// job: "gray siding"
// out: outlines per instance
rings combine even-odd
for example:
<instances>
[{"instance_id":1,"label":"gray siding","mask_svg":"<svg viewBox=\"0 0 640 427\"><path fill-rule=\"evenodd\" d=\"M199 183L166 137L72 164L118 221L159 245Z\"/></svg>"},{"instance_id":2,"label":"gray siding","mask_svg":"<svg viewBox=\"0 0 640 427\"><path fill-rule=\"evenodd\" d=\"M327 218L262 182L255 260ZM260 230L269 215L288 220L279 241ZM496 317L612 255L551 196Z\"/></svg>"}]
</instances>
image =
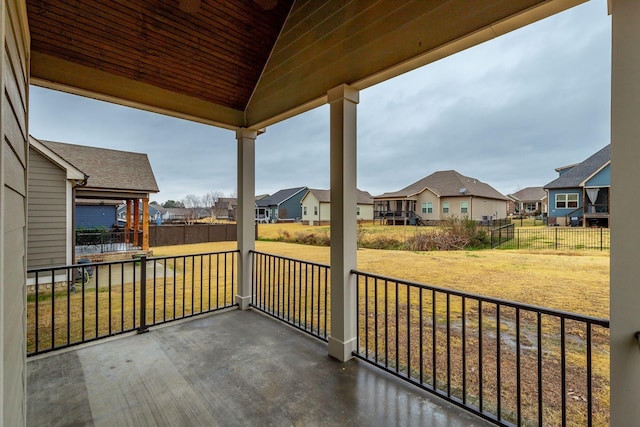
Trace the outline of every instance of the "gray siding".
<instances>
[{"instance_id":1,"label":"gray siding","mask_svg":"<svg viewBox=\"0 0 640 427\"><path fill-rule=\"evenodd\" d=\"M27 124L29 44L25 2L14 0L2 0L0 11L0 39L2 46L0 53L2 68L0 75L1 110L0 143L0 226L0 369L0 385L2 392L0 399L0 426L18 426L26 424L25 386L26 370L26 348L25 344L26 328L26 285L26 200L28 132Z\"/></svg>"},{"instance_id":2,"label":"gray siding","mask_svg":"<svg viewBox=\"0 0 640 427\"><path fill-rule=\"evenodd\" d=\"M66 264L67 237L66 232L66 172L31 147L29 151L28 190L29 194L28 203L28 249L27 264L28 268L53 266Z\"/></svg>"},{"instance_id":3,"label":"gray siding","mask_svg":"<svg viewBox=\"0 0 640 427\"><path fill-rule=\"evenodd\" d=\"M305 195L306 191L300 191L300 192L291 197L291 198L280 204L278 214L280 219L298 219L302 217L301 199Z\"/></svg>"}]
</instances>

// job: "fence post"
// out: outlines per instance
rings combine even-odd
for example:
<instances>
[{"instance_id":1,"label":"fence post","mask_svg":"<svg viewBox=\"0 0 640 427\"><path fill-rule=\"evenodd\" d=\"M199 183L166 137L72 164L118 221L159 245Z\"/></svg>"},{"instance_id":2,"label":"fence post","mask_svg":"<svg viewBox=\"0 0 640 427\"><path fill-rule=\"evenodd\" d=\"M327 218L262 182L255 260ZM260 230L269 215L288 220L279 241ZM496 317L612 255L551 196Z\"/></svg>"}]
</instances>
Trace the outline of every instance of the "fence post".
<instances>
[{"instance_id":1,"label":"fence post","mask_svg":"<svg viewBox=\"0 0 640 427\"><path fill-rule=\"evenodd\" d=\"M557 251L558 247L558 228L555 228L555 248Z\"/></svg>"},{"instance_id":2,"label":"fence post","mask_svg":"<svg viewBox=\"0 0 640 427\"><path fill-rule=\"evenodd\" d=\"M140 257L140 267L141 271L140 278L141 282L140 291L141 292L140 299L140 325L137 331L138 334L148 332L148 328L146 324L146 266L147 258L145 254ZM135 269L135 263L134 266Z\"/></svg>"},{"instance_id":3,"label":"fence post","mask_svg":"<svg viewBox=\"0 0 640 427\"><path fill-rule=\"evenodd\" d=\"M516 245L517 249L519 249L520 243L520 229L517 230Z\"/></svg>"},{"instance_id":4,"label":"fence post","mask_svg":"<svg viewBox=\"0 0 640 427\"><path fill-rule=\"evenodd\" d=\"M600 231L600 249L602 252L603 248L603 229L601 226Z\"/></svg>"}]
</instances>

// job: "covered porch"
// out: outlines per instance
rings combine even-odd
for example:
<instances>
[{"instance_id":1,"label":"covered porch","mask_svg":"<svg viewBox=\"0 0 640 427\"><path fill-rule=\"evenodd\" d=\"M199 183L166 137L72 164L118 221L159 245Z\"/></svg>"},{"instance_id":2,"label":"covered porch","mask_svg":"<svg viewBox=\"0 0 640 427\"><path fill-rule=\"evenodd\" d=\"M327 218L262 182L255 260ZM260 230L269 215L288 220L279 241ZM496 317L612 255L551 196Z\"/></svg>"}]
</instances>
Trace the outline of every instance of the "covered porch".
<instances>
[{"instance_id":1,"label":"covered porch","mask_svg":"<svg viewBox=\"0 0 640 427\"><path fill-rule=\"evenodd\" d=\"M256 312L231 310L161 327L142 335L133 335L78 348L65 352L30 359L28 363L27 417L29 425L129 425L144 426L287 425L342 425L365 426L384 425L461 427L491 425L487 422L461 411L457 407L401 381L382 371L355 360L343 364L327 356L326 344Z\"/></svg>"},{"instance_id":2,"label":"covered porch","mask_svg":"<svg viewBox=\"0 0 640 427\"><path fill-rule=\"evenodd\" d=\"M21 154L28 138L28 85L32 83L235 130L238 148L238 288L234 298L239 308L247 311L255 297L252 287L252 253L254 248L255 142L266 127L323 104L330 104L331 187L332 201L330 325L327 354L344 363L337 372L349 372L358 348L356 252L356 112L361 90L581 3L577 0L486 0L474 8L457 1L405 3L405 8L390 8L383 2L367 5L338 2L247 2L231 14L219 2L183 1L159 4L142 1L89 5L7 0L2 7L4 54L2 82L7 115L2 124L6 168L0 169L2 184L0 266L3 270L2 311L2 388L2 425L25 425L29 398L24 386L28 367L25 358L25 237L26 161ZM615 197L616 224L612 247L611 339L611 425L632 425L640 416L636 399L640 386L636 380L640 369L636 332L640 329L637 316L638 228L633 226L639 202L633 198ZM638 33L639 5L633 0L610 0L613 23L612 148L616 166L612 178L617 194L629 194L640 173L636 167L638 123L634 114L638 106L640 56L634 42ZM227 357L227 368L253 344L240 335L232 338L244 346ZM385 405L390 399L377 400L365 394L363 407L341 407L359 414L359 408ZM231 372L230 381L251 373L255 361L241 363L242 375ZM197 45L211 48L244 47L231 52L196 52ZM70 375L84 376L77 363L62 367ZM127 45L109 31L124 28ZM276 407L258 399L264 410L278 416ZM209 351L212 342L198 340L200 351ZM113 365L106 359L99 366L108 373ZM337 374L329 378L328 390L340 380ZM203 15L220 26L215 27L197 15L202 7ZM197 365L198 372L206 372L216 365ZM83 380L91 404L93 387ZM265 40L264 47L253 50L256 39ZM231 40L220 40L218 36L234 31ZM251 406L235 406L248 414ZM164 365L167 374L176 371L169 365ZM61 390L49 389L49 397ZM239 313L250 318L254 313ZM362 390L350 388L355 395Z\"/></svg>"}]
</instances>

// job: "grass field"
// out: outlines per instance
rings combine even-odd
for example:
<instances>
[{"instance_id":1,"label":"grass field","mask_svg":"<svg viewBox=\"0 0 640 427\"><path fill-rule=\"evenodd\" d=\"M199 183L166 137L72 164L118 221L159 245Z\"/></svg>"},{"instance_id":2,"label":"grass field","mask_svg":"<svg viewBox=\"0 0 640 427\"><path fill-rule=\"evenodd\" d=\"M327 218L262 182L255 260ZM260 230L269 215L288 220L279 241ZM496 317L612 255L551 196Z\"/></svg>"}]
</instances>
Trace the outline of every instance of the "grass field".
<instances>
[{"instance_id":1,"label":"grass field","mask_svg":"<svg viewBox=\"0 0 640 427\"><path fill-rule=\"evenodd\" d=\"M358 254L358 269L377 274L411 280L427 284L587 315L609 318L609 253L594 252L520 251L498 251L494 250L433 252L390 251L366 249L359 249ZM328 264L330 256L330 248L277 242L257 241L256 250L288 257ZM163 256L235 249L236 242L222 242L153 248L154 255Z\"/></svg>"}]
</instances>

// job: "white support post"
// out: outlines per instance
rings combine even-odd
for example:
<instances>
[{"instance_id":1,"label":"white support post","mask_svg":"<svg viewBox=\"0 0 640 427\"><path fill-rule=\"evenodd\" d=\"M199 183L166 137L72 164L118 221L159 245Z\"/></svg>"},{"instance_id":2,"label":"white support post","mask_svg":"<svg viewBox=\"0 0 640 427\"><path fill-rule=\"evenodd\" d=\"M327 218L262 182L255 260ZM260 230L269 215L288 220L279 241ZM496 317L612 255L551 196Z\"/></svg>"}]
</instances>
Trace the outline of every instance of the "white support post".
<instances>
[{"instance_id":1,"label":"white support post","mask_svg":"<svg viewBox=\"0 0 640 427\"><path fill-rule=\"evenodd\" d=\"M640 38L640 2L636 0L611 0L612 31L611 156L611 219L610 339L610 422L612 426L625 426L638 425L640 418L640 406L637 401L640 394L640 346L635 337L636 331L640 331L640 286L638 282L640 275L640 228L636 225L640 209L640 198L637 194L637 185L640 181L640 169L637 164L640 157L640 146L638 139L640 132L640 50L637 42Z\"/></svg>"},{"instance_id":2,"label":"white support post","mask_svg":"<svg viewBox=\"0 0 640 427\"><path fill-rule=\"evenodd\" d=\"M238 287L236 299L240 309L244 310L248 308L252 297L252 267L250 251L255 250L255 140L257 136L257 131L243 128L235 132L238 145L237 160L238 209L237 220L237 243L239 252L238 265Z\"/></svg>"},{"instance_id":3,"label":"white support post","mask_svg":"<svg viewBox=\"0 0 640 427\"><path fill-rule=\"evenodd\" d=\"M357 206L356 173L357 158L356 135L357 118L356 114L359 92L345 84L328 91L328 101L330 105L330 138L331 246L330 262L331 266L331 333L328 339L329 355L341 361L346 361L352 358L352 353L356 349L357 337L356 323L357 315L356 284L351 271L357 267L357 235L356 210Z\"/></svg>"}]
</instances>

